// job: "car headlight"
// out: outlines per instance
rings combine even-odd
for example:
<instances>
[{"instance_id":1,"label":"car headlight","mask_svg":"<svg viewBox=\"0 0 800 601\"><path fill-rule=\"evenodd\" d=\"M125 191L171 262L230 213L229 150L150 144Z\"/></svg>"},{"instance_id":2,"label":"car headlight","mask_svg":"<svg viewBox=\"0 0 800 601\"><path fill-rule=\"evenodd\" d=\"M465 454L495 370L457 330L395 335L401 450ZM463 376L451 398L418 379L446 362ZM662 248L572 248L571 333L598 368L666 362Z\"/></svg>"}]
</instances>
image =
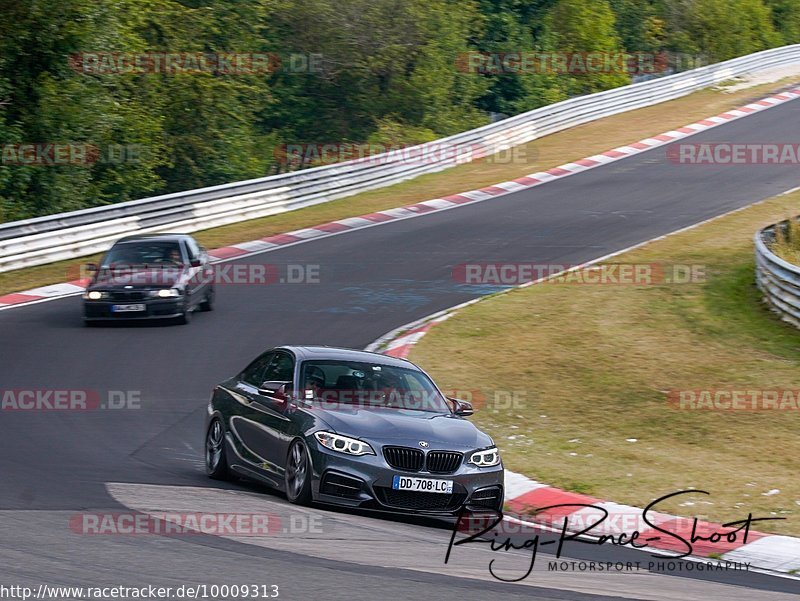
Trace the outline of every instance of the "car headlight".
<instances>
[{"instance_id":1,"label":"car headlight","mask_svg":"<svg viewBox=\"0 0 800 601\"><path fill-rule=\"evenodd\" d=\"M500 456L497 447L493 447L491 448L476 452L471 455L469 462L479 467L492 467L498 465L500 462Z\"/></svg>"},{"instance_id":2,"label":"car headlight","mask_svg":"<svg viewBox=\"0 0 800 601\"><path fill-rule=\"evenodd\" d=\"M152 290L148 294L153 297L164 298L175 298L181 296L180 290L173 288L168 289L164 288L166 289Z\"/></svg>"},{"instance_id":3,"label":"car headlight","mask_svg":"<svg viewBox=\"0 0 800 601\"><path fill-rule=\"evenodd\" d=\"M314 434L315 437L322 446L328 449L351 455L359 456L366 455L375 455L374 451L369 444L356 439L324 431L319 431Z\"/></svg>"},{"instance_id":4,"label":"car headlight","mask_svg":"<svg viewBox=\"0 0 800 601\"><path fill-rule=\"evenodd\" d=\"M83 295L83 299L88 300L99 300L104 299L109 297L108 292L102 291L98 291L86 291Z\"/></svg>"}]
</instances>

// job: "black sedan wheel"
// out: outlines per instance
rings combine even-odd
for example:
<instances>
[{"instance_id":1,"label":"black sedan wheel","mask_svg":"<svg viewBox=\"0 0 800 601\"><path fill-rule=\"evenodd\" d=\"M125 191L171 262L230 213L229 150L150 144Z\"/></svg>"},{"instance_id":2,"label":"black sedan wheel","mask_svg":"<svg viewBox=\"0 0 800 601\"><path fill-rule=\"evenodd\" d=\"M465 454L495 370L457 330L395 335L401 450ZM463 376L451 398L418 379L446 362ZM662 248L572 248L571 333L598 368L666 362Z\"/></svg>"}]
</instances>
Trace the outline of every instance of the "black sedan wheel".
<instances>
[{"instance_id":1,"label":"black sedan wheel","mask_svg":"<svg viewBox=\"0 0 800 601\"><path fill-rule=\"evenodd\" d=\"M205 299L200 305L200 309L205 312L213 310L213 305L215 292L212 287L207 293Z\"/></svg>"},{"instance_id":2,"label":"black sedan wheel","mask_svg":"<svg viewBox=\"0 0 800 601\"><path fill-rule=\"evenodd\" d=\"M192 316L192 312L188 305L188 301L187 304L184 308L181 315L177 319L177 323L181 325L185 325L190 323Z\"/></svg>"},{"instance_id":3,"label":"black sedan wheel","mask_svg":"<svg viewBox=\"0 0 800 601\"><path fill-rule=\"evenodd\" d=\"M207 473L211 478L221 480L228 480L232 479L229 469L225 452L224 431L222 423L219 419L215 419L210 425L206 437L206 445L205 460Z\"/></svg>"},{"instance_id":4,"label":"black sedan wheel","mask_svg":"<svg viewBox=\"0 0 800 601\"><path fill-rule=\"evenodd\" d=\"M285 473L286 494L289 501L295 504L305 505L311 502L311 481L310 476L311 468L305 445L300 441L295 441L292 445L289 451Z\"/></svg>"}]
</instances>

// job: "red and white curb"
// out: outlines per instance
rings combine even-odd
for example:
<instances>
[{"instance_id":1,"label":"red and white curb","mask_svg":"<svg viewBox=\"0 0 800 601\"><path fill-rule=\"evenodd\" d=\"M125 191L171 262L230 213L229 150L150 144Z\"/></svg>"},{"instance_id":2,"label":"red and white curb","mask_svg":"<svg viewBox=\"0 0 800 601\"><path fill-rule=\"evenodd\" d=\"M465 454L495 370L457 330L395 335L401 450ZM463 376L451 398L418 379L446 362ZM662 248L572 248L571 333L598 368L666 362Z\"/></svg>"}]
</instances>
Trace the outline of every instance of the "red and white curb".
<instances>
[{"instance_id":1,"label":"red and white curb","mask_svg":"<svg viewBox=\"0 0 800 601\"><path fill-rule=\"evenodd\" d=\"M534 187L629 157L770 108L800 97L800 87L752 103L671 131L557 167L479 189L421 202L411 205L344 219L212 250L208 253L218 262L238 259L309 241L380 225L389 222L412 218L490 199ZM81 294L88 280L82 279L0 296L0 310Z\"/></svg>"}]
</instances>

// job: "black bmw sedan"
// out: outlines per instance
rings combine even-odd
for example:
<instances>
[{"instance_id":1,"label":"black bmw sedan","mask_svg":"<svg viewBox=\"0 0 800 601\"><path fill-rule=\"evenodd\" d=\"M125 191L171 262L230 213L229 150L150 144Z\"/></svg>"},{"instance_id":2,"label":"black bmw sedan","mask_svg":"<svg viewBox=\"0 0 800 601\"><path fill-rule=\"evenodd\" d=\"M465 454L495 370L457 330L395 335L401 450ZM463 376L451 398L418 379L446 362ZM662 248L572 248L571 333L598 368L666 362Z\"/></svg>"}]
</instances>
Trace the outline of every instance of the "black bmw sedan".
<instances>
[{"instance_id":1,"label":"black bmw sedan","mask_svg":"<svg viewBox=\"0 0 800 601\"><path fill-rule=\"evenodd\" d=\"M216 386L207 409L205 459L208 476L219 480L241 476L256 479L284 492L291 503L305 504L314 501L347 506L419 513L453 514L465 508L501 510L503 499L503 465L492 439L463 417L473 413L470 403L445 397L423 371L408 361L373 353L336 348L283 346L261 354L240 373Z\"/></svg>"},{"instance_id":2,"label":"black bmw sedan","mask_svg":"<svg viewBox=\"0 0 800 601\"><path fill-rule=\"evenodd\" d=\"M138 319L174 319L181 323L188 323L194 310L212 310L214 297L214 273L207 254L191 236L184 234L147 234L126 237L116 242L103 256L100 265L87 265L93 276L83 296L84 321L88 326L103 321Z\"/></svg>"}]
</instances>

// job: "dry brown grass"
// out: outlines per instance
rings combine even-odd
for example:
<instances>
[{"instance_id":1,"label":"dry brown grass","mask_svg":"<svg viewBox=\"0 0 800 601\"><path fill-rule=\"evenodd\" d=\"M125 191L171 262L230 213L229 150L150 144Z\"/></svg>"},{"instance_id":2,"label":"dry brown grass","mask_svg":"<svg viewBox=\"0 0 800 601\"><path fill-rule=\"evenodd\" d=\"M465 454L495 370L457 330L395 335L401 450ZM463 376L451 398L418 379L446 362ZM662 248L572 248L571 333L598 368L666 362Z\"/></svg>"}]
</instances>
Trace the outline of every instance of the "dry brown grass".
<instances>
[{"instance_id":1,"label":"dry brown grass","mask_svg":"<svg viewBox=\"0 0 800 601\"><path fill-rule=\"evenodd\" d=\"M759 529L800 535L800 513L800 411L735 412L679 410L666 403L666 391L689 389L797 389L800 370L800 332L780 321L764 307L754 283L752 236L755 229L800 212L800 193L773 199L614 258L614 263L704 264L707 281L680 285L622 286L542 284L500 295L468 307L435 328L413 349L411 359L426 368L445 389L481 390L488 396L487 406L473 418L498 442L508 468L552 485L640 507L665 493L692 487L709 491L711 496L695 495L661 507L676 514L726 521L744 518L750 512L757 516L789 518L783 522L768 522ZM516 409L491 402L496 392L519 390L522 401Z\"/></svg>"}]
</instances>

